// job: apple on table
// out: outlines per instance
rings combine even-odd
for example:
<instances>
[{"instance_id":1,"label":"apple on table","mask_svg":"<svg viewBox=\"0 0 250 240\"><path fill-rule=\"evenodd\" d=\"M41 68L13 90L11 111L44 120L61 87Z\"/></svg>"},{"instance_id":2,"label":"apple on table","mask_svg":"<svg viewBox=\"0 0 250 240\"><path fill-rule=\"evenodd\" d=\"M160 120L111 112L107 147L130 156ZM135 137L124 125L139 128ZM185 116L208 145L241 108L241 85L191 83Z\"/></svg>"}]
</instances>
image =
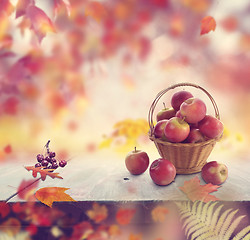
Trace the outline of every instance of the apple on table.
<instances>
[{"instance_id":1,"label":"apple on table","mask_svg":"<svg viewBox=\"0 0 250 240\"><path fill-rule=\"evenodd\" d=\"M225 182L228 177L228 169L226 165L218 162L216 161L210 161L204 165L201 171L201 175L203 179L206 183L211 183L215 185L219 185Z\"/></svg>"},{"instance_id":2,"label":"apple on table","mask_svg":"<svg viewBox=\"0 0 250 240\"><path fill-rule=\"evenodd\" d=\"M147 169L149 165L149 159L148 154L144 151L135 149L137 148L135 146L135 148L133 151L129 152L125 158L125 163L126 167L130 173L134 175L138 175L144 173Z\"/></svg>"}]
</instances>

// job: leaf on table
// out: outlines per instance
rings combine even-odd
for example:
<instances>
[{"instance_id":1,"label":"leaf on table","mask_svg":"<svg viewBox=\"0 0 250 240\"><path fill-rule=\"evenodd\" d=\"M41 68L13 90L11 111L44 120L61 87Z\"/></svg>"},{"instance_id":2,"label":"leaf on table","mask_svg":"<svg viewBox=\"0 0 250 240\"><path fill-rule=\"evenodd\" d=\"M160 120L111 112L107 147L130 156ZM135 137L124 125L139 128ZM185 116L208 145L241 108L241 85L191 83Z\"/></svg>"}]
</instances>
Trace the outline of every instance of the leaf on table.
<instances>
[{"instance_id":1,"label":"leaf on table","mask_svg":"<svg viewBox=\"0 0 250 240\"><path fill-rule=\"evenodd\" d=\"M10 207L8 203L4 202L0 202L0 214L1 218L3 218L7 216L10 212Z\"/></svg>"},{"instance_id":2,"label":"leaf on table","mask_svg":"<svg viewBox=\"0 0 250 240\"><path fill-rule=\"evenodd\" d=\"M121 225L126 225L130 223L136 211L135 209L125 209L121 208L117 211L116 216L116 221Z\"/></svg>"},{"instance_id":3,"label":"leaf on table","mask_svg":"<svg viewBox=\"0 0 250 240\"><path fill-rule=\"evenodd\" d=\"M15 218L11 217L12 218L8 218L8 220L7 220L0 225L1 231L5 232L6 233L11 237L13 237L15 236L20 232L21 228L21 224L19 220ZM13 238L9 238L11 239Z\"/></svg>"},{"instance_id":4,"label":"leaf on table","mask_svg":"<svg viewBox=\"0 0 250 240\"><path fill-rule=\"evenodd\" d=\"M18 0L16 7L16 18L20 17L26 14L26 10L29 5L34 5L35 3L35 1L33 0Z\"/></svg>"},{"instance_id":5,"label":"leaf on table","mask_svg":"<svg viewBox=\"0 0 250 240\"><path fill-rule=\"evenodd\" d=\"M88 217L92 220L93 220L97 223L99 223L107 218L108 214L108 210L106 206L104 205L99 205L99 204L95 202L94 204L93 202L93 207L92 209L87 211L86 213Z\"/></svg>"},{"instance_id":6,"label":"leaf on table","mask_svg":"<svg viewBox=\"0 0 250 240\"><path fill-rule=\"evenodd\" d=\"M42 181L43 179L43 182L46 178L46 176L49 176L54 179L54 178L58 178L63 179L59 174L60 173L55 173L50 169L42 169L42 167L27 166L25 167L29 172L31 169L33 177L35 178L37 177L37 173L40 173Z\"/></svg>"},{"instance_id":7,"label":"leaf on table","mask_svg":"<svg viewBox=\"0 0 250 240\"><path fill-rule=\"evenodd\" d=\"M60 8L65 7L68 15L69 17L71 13L71 6L69 0L54 0L54 16L57 17L58 13Z\"/></svg>"},{"instance_id":8,"label":"leaf on table","mask_svg":"<svg viewBox=\"0 0 250 240\"><path fill-rule=\"evenodd\" d=\"M211 184L211 183L203 185L200 185L200 181L198 177L199 176L197 176L187 181L185 181L183 186L179 187L179 189L183 191L190 200L194 202L194 201L199 200L205 202L213 201L220 200L214 196L209 194L210 193L216 191L220 186Z\"/></svg>"},{"instance_id":9,"label":"leaf on table","mask_svg":"<svg viewBox=\"0 0 250 240\"><path fill-rule=\"evenodd\" d=\"M210 16L208 16L204 17L201 21L201 30L200 35L206 34L207 33L213 30L214 31L216 27L216 22L214 18Z\"/></svg>"},{"instance_id":10,"label":"leaf on table","mask_svg":"<svg viewBox=\"0 0 250 240\"><path fill-rule=\"evenodd\" d=\"M164 222L166 220L166 216L168 212L169 212L167 208L162 206L158 206L156 207L151 211L151 215L154 222Z\"/></svg>"},{"instance_id":11,"label":"leaf on table","mask_svg":"<svg viewBox=\"0 0 250 240\"><path fill-rule=\"evenodd\" d=\"M2 11L6 13L8 15L9 15L13 12L14 8L14 7L9 0L1 0L0 3L0 11Z\"/></svg>"},{"instance_id":12,"label":"leaf on table","mask_svg":"<svg viewBox=\"0 0 250 240\"><path fill-rule=\"evenodd\" d=\"M19 186L17 192L18 192L18 196L20 199L32 201L35 200L34 195L34 191L37 187L39 182L35 180L36 181L35 183L33 179L29 180L23 180Z\"/></svg>"},{"instance_id":13,"label":"leaf on table","mask_svg":"<svg viewBox=\"0 0 250 240\"><path fill-rule=\"evenodd\" d=\"M71 196L67 194L64 192L70 188L52 187L44 187L46 188L42 188L37 191L36 190L35 196L37 199L46 205L50 207L52 207L53 202L58 201L56 202L67 201L75 201L74 199L70 197Z\"/></svg>"},{"instance_id":14,"label":"leaf on table","mask_svg":"<svg viewBox=\"0 0 250 240\"><path fill-rule=\"evenodd\" d=\"M33 5L29 5L26 10L26 17L30 19L31 25L31 29L33 29L38 38L39 42L41 42L48 32L52 32L56 33L55 28L51 20L50 19L43 10Z\"/></svg>"}]
</instances>

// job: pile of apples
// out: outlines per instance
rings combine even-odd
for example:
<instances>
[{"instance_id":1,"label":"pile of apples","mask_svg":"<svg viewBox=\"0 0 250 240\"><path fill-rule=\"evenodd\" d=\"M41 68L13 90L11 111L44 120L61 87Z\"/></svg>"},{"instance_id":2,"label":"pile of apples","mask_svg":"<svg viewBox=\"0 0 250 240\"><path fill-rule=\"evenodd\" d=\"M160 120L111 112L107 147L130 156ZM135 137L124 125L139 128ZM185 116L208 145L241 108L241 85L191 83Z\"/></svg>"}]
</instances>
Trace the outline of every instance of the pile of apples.
<instances>
[{"instance_id":1,"label":"pile of apples","mask_svg":"<svg viewBox=\"0 0 250 240\"><path fill-rule=\"evenodd\" d=\"M195 97L189 92L184 90L175 93L171 99L171 107L166 108L165 106L157 115L157 122L153 130L154 137L164 141L175 143L196 143L220 137L222 135L224 127L222 122L218 119L212 116L207 114L207 109L205 103L200 99ZM169 159L159 158L150 165L149 173L151 178L155 184L163 186L167 185L174 181L176 174L176 168ZM201 171L201 176L206 183L221 184L226 181L228 174L228 168L223 164L216 161L211 161L204 165ZM128 153L125 159L125 163L128 170L131 174L136 175L144 173L147 169L150 163L148 155L145 151L137 150L135 147L135 150Z\"/></svg>"},{"instance_id":2,"label":"pile of apples","mask_svg":"<svg viewBox=\"0 0 250 240\"><path fill-rule=\"evenodd\" d=\"M207 114L207 109L205 103L201 99L193 97L191 93L187 91L179 91L174 94L171 99L171 107L166 108L166 107L156 114L157 122L154 128L154 133L155 138L159 138L160 140L167 141L174 143L196 143L220 137L222 135L224 127L222 122L218 119L212 116Z\"/></svg>"}]
</instances>

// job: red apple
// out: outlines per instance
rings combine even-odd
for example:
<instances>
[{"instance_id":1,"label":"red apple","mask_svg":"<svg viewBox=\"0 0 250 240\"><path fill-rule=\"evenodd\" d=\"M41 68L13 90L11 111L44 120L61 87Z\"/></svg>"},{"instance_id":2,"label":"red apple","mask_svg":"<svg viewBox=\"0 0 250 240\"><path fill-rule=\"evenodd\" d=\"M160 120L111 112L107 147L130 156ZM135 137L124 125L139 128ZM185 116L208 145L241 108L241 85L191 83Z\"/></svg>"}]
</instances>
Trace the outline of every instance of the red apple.
<instances>
[{"instance_id":1,"label":"red apple","mask_svg":"<svg viewBox=\"0 0 250 240\"><path fill-rule=\"evenodd\" d=\"M179 110L182 103L186 100L193 97L193 96L190 92L186 91L183 90L183 91L176 92L172 97L171 100L171 104L173 108L174 108L176 112L177 111Z\"/></svg>"},{"instance_id":2,"label":"red apple","mask_svg":"<svg viewBox=\"0 0 250 240\"><path fill-rule=\"evenodd\" d=\"M134 150L128 153L125 159L125 164L129 172L134 175L138 175L144 173L148 167L149 165L149 158L146 152L139 150L138 150L135 148Z\"/></svg>"},{"instance_id":3,"label":"red apple","mask_svg":"<svg viewBox=\"0 0 250 240\"><path fill-rule=\"evenodd\" d=\"M154 134L155 138L159 138L163 140L167 140L165 135L164 132L165 127L168 121L169 120L162 120L158 122L157 122L154 128Z\"/></svg>"},{"instance_id":4,"label":"red apple","mask_svg":"<svg viewBox=\"0 0 250 240\"><path fill-rule=\"evenodd\" d=\"M152 163L149 170L151 179L152 179L155 184L160 185L167 185L174 181L176 174L176 169L174 165L169 160L161 158L160 158L156 160L152 162Z\"/></svg>"},{"instance_id":5,"label":"red apple","mask_svg":"<svg viewBox=\"0 0 250 240\"><path fill-rule=\"evenodd\" d=\"M156 118L157 118L157 122L158 121L166 119L169 119L175 116L176 112L172 107L166 108L165 104L164 103L164 108L158 112Z\"/></svg>"},{"instance_id":6,"label":"red apple","mask_svg":"<svg viewBox=\"0 0 250 240\"><path fill-rule=\"evenodd\" d=\"M201 175L203 179L206 183L211 183L215 185L217 185L221 184L225 182L228 176L228 168L223 164L216 161L212 161L207 163L203 166L201 173Z\"/></svg>"},{"instance_id":7,"label":"red apple","mask_svg":"<svg viewBox=\"0 0 250 240\"><path fill-rule=\"evenodd\" d=\"M205 140L204 136L202 134L199 129L194 128L190 128L190 132L188 136L185 141L187 143L196 143L201 142Z\"/></svg>"},{"instance_id":8,"label":"red apple","mask_svg":"<svg viewBox=\"0 0 250 240\"><path fill-rule=\"evenodd\" d=\"M184 121L184 120L177 117L174 117L170 119L169 118L168 122L165 127L164 132L165 135L167 139L171 142L175 142L175 143L184 141L187 137L190 131L190 128L187 122Z\"/></svg>"},{"instance_id":9,"label":"red apple","mask_svg":"<svg viewBox=\"0 0 250 240\"><path fill-rule=\"evenodd\" d=\"M206 113L206 106L204 102L198 98L189 98L182 103L180 107L180 113L184 118L186 122L191 123L196 123L200 121L205 117Z\"/></svg>"},{"instance_id":10,"label":"red apple","mask_svg":"<svg viewBox=\"0 0 250 240\"><path fill-rule=\"evenodd\" d=\"M180 112L180 110L177 111L175 116L179 118L183 119L183 117Z\"/></svg>"},{"instance_id":11,"label":"red apple","mask_svg":"<svg viewBox=\"0 0 250 240\"><path fill-rule=\"evenodd\" d=\"M224 126L222 122L218 119L212 116L208 115L206 115L203 120L198 123L198 127L201 133L205 136L211 139L219 137L222 135L224 128Z\"/></svg>"}]
</instances>

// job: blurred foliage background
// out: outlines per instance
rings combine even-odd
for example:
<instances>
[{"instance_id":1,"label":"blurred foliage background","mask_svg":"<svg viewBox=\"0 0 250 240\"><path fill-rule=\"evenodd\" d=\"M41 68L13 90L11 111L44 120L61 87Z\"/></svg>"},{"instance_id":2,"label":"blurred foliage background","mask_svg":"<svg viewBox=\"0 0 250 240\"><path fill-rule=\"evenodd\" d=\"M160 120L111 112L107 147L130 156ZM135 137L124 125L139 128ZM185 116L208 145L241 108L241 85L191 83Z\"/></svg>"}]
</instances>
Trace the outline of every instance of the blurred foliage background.
<instances>
[{"instance_id":1,"label":"blurred foliage background","mask_svg":"<svg viewBox=\"0 0 250 240\"><path fill-rule=\"evenodd\" d=\"M136 145L140 148L156 150L147 137L148 127L148 113L150 106L158 92L174 83L189 82L201 85L211 93L219 107L222 120L226 128L223 140L218 151L242 153L248 152L249 133L250 73L250 3L246 0L233 1L195 0L106 0L100 1L78 0L0 0L0 161L12 160L14 155L23 152L38 152L50 138L52 147L62 156L67 157L76 154L93 154L103 151L124 153L131 150ZM216 22L216 30L203 35L200 34L201 20L206 16L212 16ZM187 89L206 101L209 110L213 115L213 110L208 98L201 92L191 89ZM168 106L172 91L163 100ZM160 101L157 111L163 107Z\"/></svg>"}]
</instances>

